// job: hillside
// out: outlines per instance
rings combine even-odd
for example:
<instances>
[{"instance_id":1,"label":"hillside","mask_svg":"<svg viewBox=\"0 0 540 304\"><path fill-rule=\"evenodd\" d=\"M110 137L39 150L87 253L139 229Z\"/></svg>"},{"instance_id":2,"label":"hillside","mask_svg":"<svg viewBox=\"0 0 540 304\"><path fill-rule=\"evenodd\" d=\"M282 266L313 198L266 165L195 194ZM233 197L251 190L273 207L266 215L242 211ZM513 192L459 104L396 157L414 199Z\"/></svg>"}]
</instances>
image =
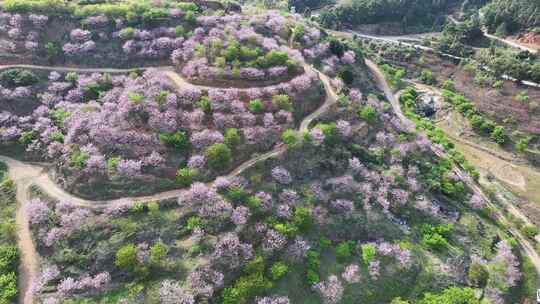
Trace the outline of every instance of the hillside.
<instances>
[{"instance_id":1,"label":"hillside","mask_svg":"<svg viewBox=\"0 0 540 304\"><path fill-rule=\"evenodd\" d=\"M527 138L523 152L538 149L536 116L537 89L520 92L521 83L508 79L495 89L496 78L511 73L490 65L493 56L513 67L521 58L510 53L478 52L475 61L461 64L441 60L435 48L406 47L391 39L393 46L327 28L380 22L425 27L443 23L445 13L462 4L458 1L351 1L327 9L338 19L309 19L286 10L281 3L244 3L153 1L113 1L5 0L0 13L0 229L0 303L40 304L143 304L381 304L464 304L527 303L536 293L540 260L535 248L537 228L504 191L495 188L500 175L491 176L453 140L449 131L436 118L446 112L464 116L488 139L509 153ZM439 95L437 106L446 103L452 106L431 109L435 116L424 115L422 84ZM509 183L524 187L525 197L535 197L534 181L516 179ZM457 37L467 26L446 29L442 37ZM465 128L469 123L446 119ZM466 47L475 38L459 40ZM516 101L507 102L506 97L516 95ZM492 100L480 99L488 93Z\"/></svg>"}]
</instances>

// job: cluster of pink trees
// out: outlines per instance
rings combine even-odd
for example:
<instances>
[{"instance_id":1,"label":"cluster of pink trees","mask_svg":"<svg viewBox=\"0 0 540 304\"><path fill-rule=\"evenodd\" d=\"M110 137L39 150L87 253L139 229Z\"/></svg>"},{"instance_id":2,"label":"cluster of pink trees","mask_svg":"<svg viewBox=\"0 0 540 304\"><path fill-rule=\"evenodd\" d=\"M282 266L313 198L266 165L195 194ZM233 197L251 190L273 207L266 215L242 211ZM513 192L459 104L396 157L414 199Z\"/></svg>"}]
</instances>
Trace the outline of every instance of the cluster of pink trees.
<instances>
[{"instance_id":1,"label":"cluster of pink trees","mask_svg":"<svg viewBox=\"0 0 540 304\"><path fill-rule=\"evenodd\" d=\"M344 289L343 285L339 279L336 275L330 275L326 281L322 281L314 285L314 289L320 294L324 302L328 304L337 304L341 299L343 295Z\"/></svg>"},{"instance_id":2,"label":"cluster of pink trees","mask_svg":"<svg viewBox=\"0 0 540 304\"><path fill-rule=\"evenodd\" d=\"M44 155L65 165L73 166L75 157L80 158L73 173L93 176L98 178L119 176L123 178L134 179L150 177L166 166L169 148L160 138L160 134L184 131L194 152L193 158L186 155L190 169L206 170L205 149L211 145L224 142L224 131L229 128L238 128L245 140L240 142L261 151L266 150L279 140L281 132L292 124L292 113L278 108L270 100L273 94L289 92L299 95L311 86L314 81L313 75L298 76L303 80L293 79L292 83L297 83L295 88L287 84L254 90L228 89L213 89L206 92L211 106L211 113L204 112L196 106L206 93L195 88L176 90L170 80L158 71L149 70L140 77L112 76L105 74L63 74L52 71L45 91L28 93L29 89L25 87L0 90L2 96L22 96L38 95L42 104L27 116L19 117L8 112L1 112L0 133L3 142L13 142L24 134L33 134L28 138L27 151ZM252 99L251 95L263 101L263 112L250 113L246 104ZM91 36L88 31L79 29L71 32L73 41L85 41ZM101 87L106 88L99 96L86 93Z\"/></svg>"},{"instance_id":3,"label":"cluster of pink trees","mask_svg":"<svg viewBox=\"0 0 540 304\"><path fill-rule=\"evenodd\" d=\"M60 296L65 297L76 293L89 292L101 292L108 288L111 281L110 273L106 272L102 272L97 274L94 276L87 275L80 278L76 279L69 277L65 278L58 284L57 289Z\"/></svg>"},{"instance_id":4,"label":"cluster of pink trees","mask_svg":"<svg viewBox=\"0 0 540 304\"><path fill-rule=\"evenodd\" d=\"M300 52L286 46L280 35L283 35L283 29L289 26L287 19L274 13L270 13L248 17L243 15L209 16L202 16L197 18L198 27L193 31L193 35L185 40L182 45L172 52L171 56L173 63L182 66L182 73L189 78L206 80L217 79L239 79L251 81L272 80L284 79L291 73L291 64L297 65L303 63L303 57ZM260 61L265 55L272 52L280 52L293 59L285 64L282 59L280 62L269 60L264 63ZM259 62L259 66L246 65L244 61L255 61Z\"/></svg>"},{"instance_id":5,"label":"cluster of pink trees","mask_svg":"<svg viewBox=\"0 0 540 304\"><path fill-rule=\"evenodd\" d=\"M0 13L0 35L6 35L9 39L8 46L11 52L18 52L25 51L34 52L38 50L40 45L39 41L44 29L48 22L49 18L48 16L34 14L26 15L6 13Z\"/></svg>"}]
</instances>

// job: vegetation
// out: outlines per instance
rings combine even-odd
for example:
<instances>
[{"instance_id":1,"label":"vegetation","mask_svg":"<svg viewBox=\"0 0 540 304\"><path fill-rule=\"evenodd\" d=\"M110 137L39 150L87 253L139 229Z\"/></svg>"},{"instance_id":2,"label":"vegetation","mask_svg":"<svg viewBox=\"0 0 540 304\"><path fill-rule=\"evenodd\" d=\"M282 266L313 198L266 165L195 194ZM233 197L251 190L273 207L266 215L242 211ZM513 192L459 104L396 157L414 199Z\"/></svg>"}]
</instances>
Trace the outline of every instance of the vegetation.
<instances>
[{"instance_id":1,"label":"vegetation","mask_svg":"<svg viewBox=\"0 0 540 304\"><path fill-rule=\"evenodd\" d=\"M540 25L540 19L538 12L540 9L540 3L535 1L521 0L495 0L488 3L484 9L484 22L490 32L494 32L500 35L506 35L521 30L533 28Z\"/></svg>"},{"instance_id":2,"label":"vegetation","mask_svg":"<svg viewBox=\"0 0 540 304\"><path fill-rule=\"evenodd\" d=\"M13 183L7 176L6 168L5 164L0 163L0 242L0 303L12 303L16 301L18 294L18 289L17 278L19 269L20 255L19 250L16 246L16 235L15 212L16 205L15 194L15 187Z\"/></svg>"},{"instance_id":3,"label":"vegetation","mask_svg":"<svg viewBox=\"0 0 540 304\"><path fill-rule=\"evenodd\" d=\"M353 25L364 24L370 24L384 22L398 22L404 27L408 26L421 25L429 27L436 23L441 21L441 15L452 1L433 1L411 0L404 1L392 0L387 1L375 0L356 0L345 3L341 3L331 10L324 10L320 17L323 26L332 28L337 24L349 24Z\"/></svg>"}]
</instances>

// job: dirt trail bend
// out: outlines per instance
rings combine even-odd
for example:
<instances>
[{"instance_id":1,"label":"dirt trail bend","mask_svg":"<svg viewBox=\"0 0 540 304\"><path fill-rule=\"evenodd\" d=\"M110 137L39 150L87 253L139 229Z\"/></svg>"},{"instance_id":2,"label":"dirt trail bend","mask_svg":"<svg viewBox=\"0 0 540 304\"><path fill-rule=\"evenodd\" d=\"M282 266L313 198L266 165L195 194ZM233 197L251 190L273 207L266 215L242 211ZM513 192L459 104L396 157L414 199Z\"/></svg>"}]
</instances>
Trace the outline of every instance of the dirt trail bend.
<instances>
[{"instance_id":1,"label":"dirt trail bend","mask_svg":"<svg viewBox=\"0 0 540 304\"><path fill-rule=\"evenodd\" d=\"M496 40L513 48L520 49L518 50L528 51L534 54L535 54L539 51L537 50L523 45L510 40L504 39L488 33L487 29L484 25L481 29L483 33L484 36L491 39ZM449 15L448 18L454 23L458 25L464 23L461 21L456 20L453 16ZM482 18L482 13L481 16Z\"/></svg>"},{"instance_id":2,"label":"dirt trail bend","mask_svg":"<svg viewBox=\"0 0 540 304\"><path fill-rule=\"evenodd\" d=\"M497 217L502 223L508 224L509 228L508 230L518 241L524 252L535 266L537 273L540 273L540 257L529 240L522 235L521 232L509 225L509 222L499 207L492 203L490 199L476 183L467 178L465 173L459 168L455 167L454 171L473 191L475 193L483 197L487 204L495 210ZM381 71L373 62L366 60L366 63L368 67L374 75L378 86L383 90L387 98L391 103L393 108L400 119L404 117L399 103L392 92ZM520 217L525 216L516 208L509 208L512 203L505 201L500 201L506 206L508 211L514 215ZM445 157L445 152L434 147L432 147L433 152L439 157ZM403 122L411 122L406 116Z\"/></svg>"},{"instance_id":3,"label":"dirt trail bend","mask_svg":"<svg viewBox=\"0 0 540 304\"><path fill-rule=\"evenodd\" d=\"M79 207L94 209L102 209L113 206L135 201L157 201L176 198L180 196L184 193L185 189L179 189L162 192L151 195L134 197L123 197L118 199L106 200L90 200L81 198L69 193L56 184L47 173L43 166L35 164L25 163L12 158L0 155L0 161L6 163L10 170L17 178L12 178L16 181L20 179L25 179L36 185L40 186L48 195L58 200L68 201ZM337 102L337 92L332 88L330 78L310 66L306 65L306 69L316 72L323 83L327 95L324 103L315 111L306 117L301 123L298 131L306 131L310 123L317 118L328 109L330 105ZM254 157L246 161L231 171L227 176L232 177L240 174L257 163L264 160L280 155L285 151L285 147L281 146L277 146L272 150L260 155ZM179 87L189 85L193 85L186 81L179 75L173 71L165 70L166 75L172 79ZM105 69L98 69L101 71L107 70ZM77 69L80 71L86 69Z\"/></svg>"},{"instance_id":4,"label":"dirt trail bend","mask_svg":"<svg viewBox=\"0 0 540 304\"><path fill-rule=\"evenodd\" d=\"M17 244L21 254L21 260L19 268L18 285L19 283L19 304L33 304L33 296L30 289L30 285L39 276L39 256L34 245L26 211L24 205L29 199L28 191L33 179L42 174L42 169L32 165L23 165L15 168L8 164L8 175L16 185L16 192L17 206L16 217L17 233L18 237ZM4 158L0 158L1 162L6 160Z\"/></svg>"},{"instance_id":5,"label":"dirt trail bend","mask_svg":"<svg viewBox=\"0 0 540 304\"><path fill-rule=\"evenodd\" d=\"M93 209L102 209L129 202L138 201L150 201L176 198L182 195L185 189L180 189L163 192L147 196L135 197L124 197L119 199L95 201L80 198L67 192L56 184L47 173L47 167L40 164L25 163L5 156L0 156L0 161L4 162L8 167L9 176L17 186L16 196L18 204L16 216L16 221L18 228L18 246L21 251L21 262L19 279L20 297L19 304L33 304L33 296L30 290L30 284L39 276L39 256L33 243L28 218L24 205L29 200L28 191L30 186L35 184L43 189L47 194L55 199L69 201L76 206ZM336 91L332 88L330 78L310 66L305 67L317 73L324 86L327 95L324 103L315 111L306 117L301 123L298 132L307 131L310 123L321 115L333 104L337 102L338 97ZM234 177L261 161L278 156L286 151L286 147L278 145L272 151L256 156L240 165L230 172L226 177ZM10 66L0 66L0 70L15 67L62 71L125 73L131 70L107 69L97 69L45 67L26 65L12 65ZM192 85L169 68L165 66L164 71L179 87ZM206 184L212 185L213 181Z\"/></svg>"}]
</instances>

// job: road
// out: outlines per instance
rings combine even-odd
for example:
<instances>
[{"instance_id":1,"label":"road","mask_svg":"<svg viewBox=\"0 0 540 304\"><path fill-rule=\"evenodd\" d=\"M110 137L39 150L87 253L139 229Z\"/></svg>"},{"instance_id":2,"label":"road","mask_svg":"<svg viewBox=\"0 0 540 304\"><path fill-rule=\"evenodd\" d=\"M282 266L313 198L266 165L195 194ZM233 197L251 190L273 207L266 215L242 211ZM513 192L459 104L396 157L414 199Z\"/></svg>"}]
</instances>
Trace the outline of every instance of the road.
<instances>
[{"instance_id":1,"label":"road","mask_svg":"<svg viewBox=\"0 0 540 304\"><path fill-rule=\"evenodd\" d=\"M16 169L8 165L8 174L10 178L16 185L16 193L17 205L16 220L18 240L17 243L21 253L21 258L18 277L20 293L19 299L19 303L23 304L32 303L32 295L29 288L31 283L36 279L39 269L39 256L33 243L26 210L23 206L29 199L28 195L29 187L34 179L43 173L43 169L29 164L21 164Z\"/></svg>"},{"instance_id":2,"label":"road","mask_svg":"<svg viewBox=\"0 0 540 304\"><path fill-rule=\"evenodd\" d=\"M400 39L396 36L382 36L368 35L360 33L353 31L348 31L344 32L340 31L328 30L328 32L340 36L345 36L350 38L354 36L365 39L378 41L405 46L428 52L434 53L447 58L463 61L478 62L472 58L468 58L457 56L439 51L431 47L428 47L423 45L410 42L405 42ZM521 82L523 85L538 88L540 88L540 84L531 81L523 80ZM501 75L501 79L517 82L519 81L517 79L505 74ZM489 67L478 64L481 68L489 72L490 71ZM406 39L410 36L402 36L402 38Z\"/></svg>"},{"instance_id":3,"label":"road","mask_svg":"<svg viewBox=\"0 0 540 304\"><path fill-rule=\"evenodd\" d=\"M500 207L492 203L491 200L477 184L469 178L467 176L460 168L454 166L454 171L467 185L473 192L481 196L494 211L498 219L509 228L509 232L515 237L528 257L535 266L536 270L540 275L540 257L529 240L521 234L521 232L513 227L504 214L500 211ZM386 97L390 102L394 111L401 120L406 125L412 122L402 114L401 106L390 88L389 84L384 78L382 71L373 62L366 60L367 66L375 77L375 80L379 88L385 93ZM499 198L499 202L505 205L506 210L518 218L527 217L510 203L512 202L504 201ZM432 151L439 157L444 157L446 156L445 152L432 146Z\"/></svg>"},{"instance_id":4,"label":"road","mask_svg":"<svg viewBox=\"0 0 540 304\"><path fill-rule=\"evenodd\" d=\"M19 228L19 245L23 253L22 256L20 280L21 292L21 304L32 304L32 296L29 292L29 282L37 276L39 265L39 256L33 244L26 214L22 204L28 200L27 190L30 185L34 184L40 186L47 194L56 199L69 201L80 207L95 209L101 209L128 202L139 201L157 201L179 197L187 190L181 189L173 190L140 197L124 197L119 199L94 201L80 198L69 193L60 187L52 180L43 165L24 163L8 157L0 156L0 161L5 162L9 169L9 173L18 188L17 193L18 205L16 218ZM324 103L315 111L303 119L297 132L307 131L310 124L322 114L333 104L337 102L338 97L337 92L333 89L329 78L312 67L306 65L307 68L317 73L324 86L327 95ZM378 86L383 91L390 102L396 114L407 126L412 122L406 118L401 109L399 102L392 92L381 71L373 62L366 60L366 64L375 77ZM65 67L54 67L30 65L3 65L0 69L15 68L23 68L70 72L68 71L87 73L91 72L112 73L123 73L141 70L141 68L131 69L89 68ZM243 163L230 172L227 176L232 177L240 174L257 163L280 155L286 151L285 146L276 146L273 150L257 156ZM528 241L517 231L512 231L537 268L540 273L540 259ZM171 67L156 67L162 70L179 87L190 86L196 86L202 89L208 89L212 87L192 85L174 71ZM470 188L487 198L477 185L471 183ZM435 155L444 156L444 152L434 149ZM456 168L458 175L464 177L463 173ZM152 67L145 67L146 70ZM212 185L213 181L207 184Z\"/></svg>"},{"instance_id":5,"label":"road","mask_svg":"<svg viewBox=\"0 0 540 304\"><path fill-rule=\"evenodd\" d=\"M32 295L30 291L30 284L39 274L39 256L33 243L27 215L23 205L28 201L28 189L30 185L37 185L48 195L58 200L70 202L79 207L94 209L102 209L125 203L139 201L139 202L158 201L176 198L182 195L185 189L179 189L138 197L127 197L111 200L89 200L78 197L69 193L57 185L48 175L46 165L25 163L12 158L0 155L0 161L7 165L10 177L17 187L17 196L18 206L16 216L18 231L18 245L22 253L19 280L20 291L21 295L19 303L24 304L29 304L33 303ZM303 119L297 132L307 131L310 124L327 110L332 104L336 103L338 98L337 93L332 87L330 78L310 66L305 65L305 69L310 69L318 75L325 88L326 94L325 102L315 111ZM9 66L0 66L0 69L15 68L22 68L58 71L116 73L125 73L141 69L120 69L98 68L50 67L27 65L11 65ZM235 168L226 176L230 178L238 175L254 165L267 159L279 156L286 151L286 146L278 145L273 150L254 157ZM179 75L170 67L159 67L178 87L193 86L203 89L211 89L211 87L192 85ZM206 184L212 187L213 181Z\"/></svg>"},{"instance_id":6,"label":"road","mask_svg":"<svg viewBox=\"0 0 540 304\"><path fill-rule=\"evenodd\" d=\"M537 54L539 50L537 50L507 39L498 37L494 35L488 33L487 29L484 25L481 29L485 37L498 41L511 47L519 50L526 51L531 52L529 53ZM453 23L457 24L461 24L464 22L456 20L453 16L449 15L448 17ZM484 17L483 16L480 12L480 18Z\"/></svg>"}]
</instances>

